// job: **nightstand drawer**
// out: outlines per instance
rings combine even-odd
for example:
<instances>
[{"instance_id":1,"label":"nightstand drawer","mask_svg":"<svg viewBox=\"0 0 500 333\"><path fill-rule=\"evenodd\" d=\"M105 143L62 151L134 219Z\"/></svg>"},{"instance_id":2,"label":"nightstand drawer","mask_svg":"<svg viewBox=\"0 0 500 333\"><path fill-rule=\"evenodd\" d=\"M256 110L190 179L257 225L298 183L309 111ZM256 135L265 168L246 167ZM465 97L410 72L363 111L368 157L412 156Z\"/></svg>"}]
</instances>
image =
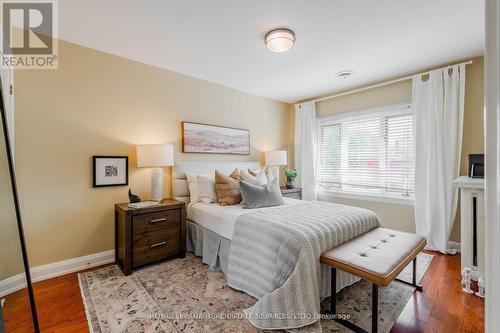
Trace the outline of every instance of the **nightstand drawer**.
<instances>
[{"instance_id":1,"label":"nightstand drawer","mask_svg":"<svg viewBox=\"0 0 500 333\"><path fill-rule=\"evenodd\" d=\"M302 200L302 189L297 187L290 189L283 187L281 189L282 195L283 197L295 199Z\"/></svg>"},{"instance_id":2,"label":"nightstand drawer","mask_svg":"<svg viewBox=\"0 0 500 333\"><path fill-rule=\"evenodd\" d=\"M168 210L170 211L155 212L153 213L141 214L133 216L133 234L136 235L145 233L154 232L160 230L168 229L172 228L177 230L181 226L179 226L181 217L180 216L180 210Z\"/></svg>"},{"instance_id":3,"label":"nightstand drawer","mask_svg":"<svg viewBox=\"0 0 500 333\"><path fill-rule=\"evenodd\" d=\"M286 193L282 194L283 197L295 199L301 200L301 194L299 192L296 192L292 193Z\"/></svg>"},{"instance_id":4,"label":"nightstand drawer","mask_svg":"<svg viewBox=\"0 0 500 333\"><path fill-rule=\"evenodd\" d=\"M164 230L152 233L145 233L137 235L134 235L133 243L133 267L139 266L162 259L179 254L180 250L180 246L179 229L169 228Z\"/></svg>"}]
</instances>

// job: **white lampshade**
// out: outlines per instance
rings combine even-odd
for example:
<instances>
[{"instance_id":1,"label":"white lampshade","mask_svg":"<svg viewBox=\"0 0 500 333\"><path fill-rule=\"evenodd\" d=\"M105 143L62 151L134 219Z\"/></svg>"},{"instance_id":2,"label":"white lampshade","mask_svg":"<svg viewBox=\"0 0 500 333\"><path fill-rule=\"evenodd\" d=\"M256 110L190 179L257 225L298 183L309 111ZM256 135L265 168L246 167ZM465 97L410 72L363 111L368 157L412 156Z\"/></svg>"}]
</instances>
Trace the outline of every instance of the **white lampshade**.
<instances>
[{"instance_id":1,"label":"white lampshade","mask_svg":"<svg viewBox=\"0 0 500 333\"><path fill-rule=\"evenodd\" d=\"M137 155L137 167L157 167L174 166L174 161L173 144L144 144L142 145L137 145L136 149Z\"/></svg>"},{"instance_id":2,"label":"white lampshade","mask_svg":"<svg viewBox=\"0 0 500 333\"><path fill-rule=\"evenodd\" d=\"M265 152L265 164L269 166L274 166L287 165L287 151L283 150L279 150L275 151Z\"/></svg>"}]
</instances>

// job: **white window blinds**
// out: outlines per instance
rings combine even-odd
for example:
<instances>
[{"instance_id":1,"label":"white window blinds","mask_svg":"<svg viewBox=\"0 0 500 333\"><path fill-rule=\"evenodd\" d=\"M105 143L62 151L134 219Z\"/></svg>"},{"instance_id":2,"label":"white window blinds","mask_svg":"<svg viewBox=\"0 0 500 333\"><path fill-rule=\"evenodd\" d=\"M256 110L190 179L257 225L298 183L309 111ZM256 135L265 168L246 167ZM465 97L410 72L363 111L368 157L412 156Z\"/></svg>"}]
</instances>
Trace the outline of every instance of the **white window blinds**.
<instances>
[{"instance_id":1,"label":"white window blinds","mask_svg":"<svg viewBox=\"0 0 500 333\"><path fill-rule=\"evenodd\" d=\"M412 195L414 191L414 156L413 119L410 106L406 104L379 108L375 110L353 113L320 121L319 126L319 165L317 171L318 186L320 191L343 191L390 195Z\"/></svg>"}]
</instances>

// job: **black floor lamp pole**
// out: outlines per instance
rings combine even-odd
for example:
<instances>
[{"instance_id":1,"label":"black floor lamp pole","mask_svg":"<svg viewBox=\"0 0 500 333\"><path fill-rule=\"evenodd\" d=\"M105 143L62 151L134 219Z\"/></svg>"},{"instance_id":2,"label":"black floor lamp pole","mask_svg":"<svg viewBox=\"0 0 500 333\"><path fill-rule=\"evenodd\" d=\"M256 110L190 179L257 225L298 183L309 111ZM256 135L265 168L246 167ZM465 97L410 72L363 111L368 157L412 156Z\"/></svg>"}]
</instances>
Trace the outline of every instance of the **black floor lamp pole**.
<instances>
[{"instance_id":1,"label":"black floor lamp pole","mask_svg":"<svg viewBox=\"0 0 500 333\"><path fill-rule=\"evenodd\" d=\"M4 108L4 99L1 78L0 80L0 110L2 121L3 130L10 176L11 185L15 208L17 223L24 266L27 284L27 288L31 307L32 319L33 319L34 331L37 333L39 332L39 326L33 289L30 270L29 262L27 253L25 240L20 209L17 188L14 166L9 134L6 116L6 112Z\"/></svg>"}]
</instances>

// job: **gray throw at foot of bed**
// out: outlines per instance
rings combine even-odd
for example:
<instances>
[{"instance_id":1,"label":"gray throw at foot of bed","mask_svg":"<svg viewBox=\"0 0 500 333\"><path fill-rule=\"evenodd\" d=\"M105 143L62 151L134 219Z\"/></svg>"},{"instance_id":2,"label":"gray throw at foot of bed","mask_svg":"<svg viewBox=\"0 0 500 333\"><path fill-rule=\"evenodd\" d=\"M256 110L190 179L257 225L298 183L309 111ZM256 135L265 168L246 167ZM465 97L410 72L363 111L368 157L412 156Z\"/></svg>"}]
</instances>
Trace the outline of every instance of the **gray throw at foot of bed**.
<instances>
[{"instance_id":1,"label":"gray throw at foot of bed","mask_svg":"<svg viewBox=\"0 0 500 333\"><path fill-rule=\"evenodd\" d=\"M227 280L229 286L247 293L259 299L255 305L244 311L254 326L264 329L287 329L300 327L314 323L319 319L321 298L324 294L321 267L319 260L320 254L328 249L341 244L380 225L378 218L373 212L360 208L315 201L289 206L280 206L241 215L236 222L229 257Z\"/></svg>"}]
</instances>

